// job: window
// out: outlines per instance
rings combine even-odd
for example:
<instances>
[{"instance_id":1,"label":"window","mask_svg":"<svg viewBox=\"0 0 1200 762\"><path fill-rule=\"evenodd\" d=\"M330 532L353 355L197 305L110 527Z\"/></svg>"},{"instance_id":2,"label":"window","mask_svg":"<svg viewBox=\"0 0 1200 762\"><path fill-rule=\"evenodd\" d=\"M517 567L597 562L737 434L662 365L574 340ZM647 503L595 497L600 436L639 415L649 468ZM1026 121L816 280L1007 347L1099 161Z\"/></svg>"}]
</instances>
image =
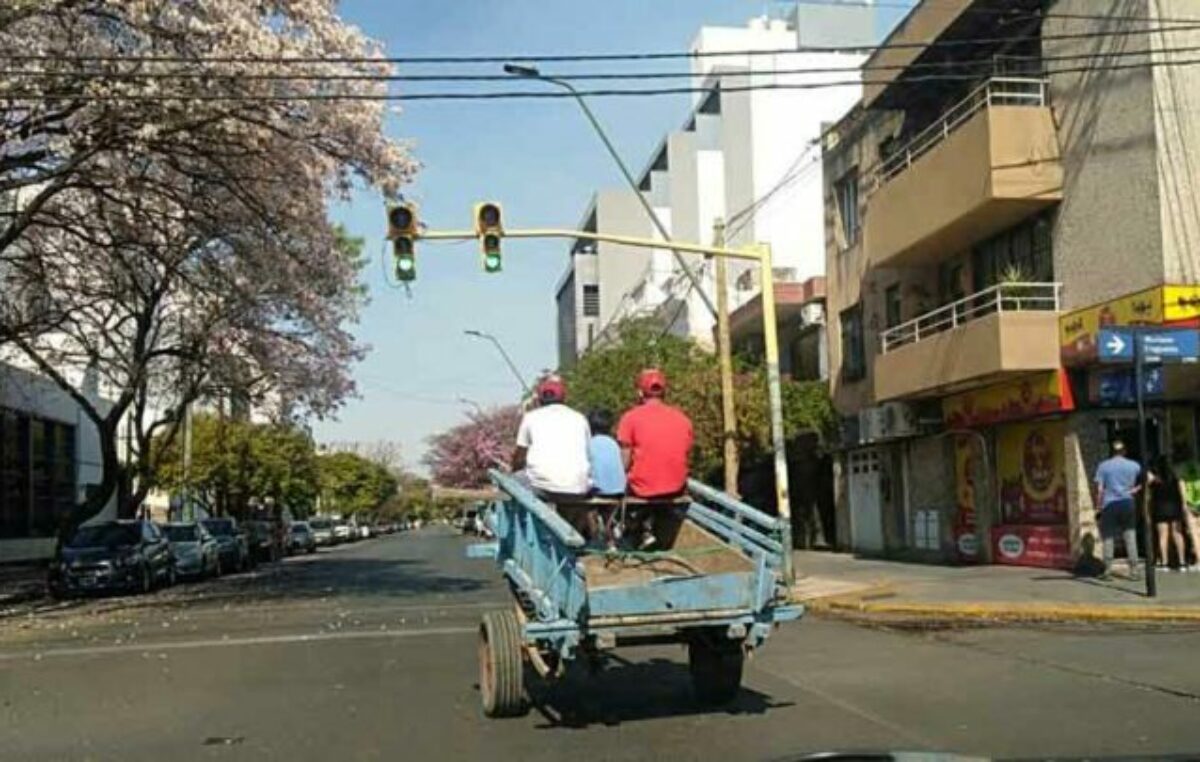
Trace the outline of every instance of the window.
<instances>
[{"instance_id":1,"label":"window","mask_svg":"<svg viewBox=\"0 0 1200 762\"><path fill-rule=\"evenodd\" d=\"M902 310L900 284L897 283L887 288L885 292L885 308L887 327L891 328L896 326L903 322L902 315Z\"/></svg>"},{"instance_id":2,"label":"window","mask_svg":"<svg viewBox=\"0 0 1200 762\"><path fill-rule=\"evenodd\" d=\"M1053 256L1051 237L1051 217L1047 214L1043 214L1003 231L975 247L972 253L973 285L978 292L1002 282L1018 279L1027 282L1041 283L1054 281Z\"/></svg>"},{"instance_id":3,"label":"window","mask_svg":"<svg viewBox=\"0 0 1200 762\"><path fill-rule=\"evenodd\" d=\"M863 332L862 311L861 305L856 305L840 313L842 357L842 378L847 381L854 381L863 379L866 374L865 349Z\"/></svg>"},{"instance_id":4,"label":"window","mask_svg":"<svg viewBox=\"0 0 1200 762\"><path fill-rule=\"evenodd\" d=\"M860 230L858 172L857 168L853 168L834 183L834 190L842 237L842 247L848 247L857 243Z\"/></svg>"},{"instance_id":5,"label":"window","mask_svg":"<svg viewBox=\"0 0 1200 762\"><path fill-rule=\"evenodd\" d=\"M598 317L600 313L600 300L599 285L583 285L583 315L586 317Z\"/></svg>"},{"instance_id":6,"label":"window","mask_svg":"<svg viewBox=\"0 0 1200 762\"><path fill-rule=\"evenodd\" d=\"M50 537L54 534L62 519L73 507L76 496L75 471L75 428L69 425L34 418L16 411L0 409L0 538Z\"/></svg>"}]
</instances>

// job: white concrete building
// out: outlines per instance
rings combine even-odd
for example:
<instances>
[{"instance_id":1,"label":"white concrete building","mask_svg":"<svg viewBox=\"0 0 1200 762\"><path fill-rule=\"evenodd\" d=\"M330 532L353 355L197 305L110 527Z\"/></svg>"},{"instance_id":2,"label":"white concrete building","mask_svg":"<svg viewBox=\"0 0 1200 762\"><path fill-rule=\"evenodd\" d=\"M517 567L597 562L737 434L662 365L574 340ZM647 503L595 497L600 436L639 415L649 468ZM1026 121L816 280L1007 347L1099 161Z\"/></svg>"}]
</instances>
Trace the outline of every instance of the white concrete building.
<instances>
[{"instance_id":1,"label":"white concrete building","mask_svg":"<svg viewBox=\"0 0 1200 762\"><path fill-rule=\"evenodd\" d=\"M682 128L665 136L639 176L639 188L676 241L711 243L716 219L729 220L727 244L771 243L778 276L799 282L824 273L824 208L818 139L824 126L840 118L860 97L860 54L799 51L802 45L839 46L869 44L874 37L874 8L856 4L843 7L799 6L789 19L753 18L746 27L702 27L692 44L694 85L708 90L695 96ZM591 249L577 242L558 290L560 365L567 365L594 343L611 324L627 316L658 313L671 325L671 331L711 345L713 320L709 309L666 249L643 255L648 261L607 262L603 245L594 263L580 254ZM599 231L658 236L633 193L604 191L597 198L612 194L628 197L620 215L594 215L595 203L583 220ZM748 265L730 262L732 308L747 302L759 289L757 276ZM699 256L686 256L711 300L714 288L711 267ZM585 314L584 290L601 294L599 308Z\"/></svg>"}]
</instances>

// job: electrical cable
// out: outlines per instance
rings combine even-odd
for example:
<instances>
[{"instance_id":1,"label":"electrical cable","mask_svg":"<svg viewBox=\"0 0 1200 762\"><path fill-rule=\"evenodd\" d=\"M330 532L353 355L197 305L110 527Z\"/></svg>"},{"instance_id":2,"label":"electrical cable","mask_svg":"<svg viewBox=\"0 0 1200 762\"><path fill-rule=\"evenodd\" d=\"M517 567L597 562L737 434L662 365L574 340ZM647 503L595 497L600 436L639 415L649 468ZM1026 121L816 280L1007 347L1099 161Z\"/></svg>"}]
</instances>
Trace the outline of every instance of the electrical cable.
<instances>
[{"instance_id":1,"label":"electrical cable","mask_svg":"<svg viewBox=\"0 0 1200 762\"><path fill-rule=\"evenodd\" d=\"M539 54L381 57L359 56L305 57L301 56L185 56L175 55L71 56L11 53L0 54L0 60L18 61L129 62L183 63L192 65L202 63L266 63L283 65L332 63L377 65L386 64L437 64L535 62L631 61L773 56L812 52L872 54L886 50L923 50L1004 44L1009 43L1088 39L1200 30L1200 18L1177 21L1172 25L1120 30L1100 30L1043 35L980 37L953 39L940 39L928 42L885 42L877 45L839 46L815 46L803 45L792 48L719 51L686 51L585 54ZM1123 21L1110 16L1098 16L1097 20ZM1030 20L1048 18L1040 14L1030 16Z\"/></svg>"}]
</instances>

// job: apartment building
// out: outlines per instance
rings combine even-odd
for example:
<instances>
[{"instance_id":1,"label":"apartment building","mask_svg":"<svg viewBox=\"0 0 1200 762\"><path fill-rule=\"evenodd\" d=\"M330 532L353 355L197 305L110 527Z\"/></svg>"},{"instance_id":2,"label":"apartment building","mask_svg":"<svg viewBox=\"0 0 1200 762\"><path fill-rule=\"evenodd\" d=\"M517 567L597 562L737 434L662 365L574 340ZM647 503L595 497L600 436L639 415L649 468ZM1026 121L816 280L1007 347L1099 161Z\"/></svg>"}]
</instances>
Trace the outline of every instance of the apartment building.
<instances>
[{"instance_id":1,"label":"apartment building","mask_svg":"<svg viewBox=\"0 0 1200 762\"><path fill-rule=\"evenodd\" d=\"M1200 167L1186 149L1200 145L1200 70L1180 64L1178 49L1200 40L1195 30L1171 32L1165 19L1187 16L1186 3L1103 0L926 0L917 5L865 64L863 100L824 137L827 293L831 392L844 422L836 475L839 536L850 549L936 560L1069 567L1097 547L1090 474L1118 437L1144 457L1195 458L1200 375L1193 364L1155 367L1145 388L1151 400L1148 453L1138 450L1132 370L1126 365L1099 362L1098 331L1116 325L1200 327Z\"/></svg>"},{"instance_id":2,"label":"apartment building","mask_svg":"<svg viewBox=\"0 0 1200 762\"><path fill-rule=\"evenodd\" d=\"M800 52L801 45L867 45L874 38L875 8L857 3L840 6L798 5L788 18L755 18L745 27L703 27L692 42L694 85L705 90L695 96L680 128L665 135L637 175L638 189L675 240L711 243L716 220L728 220L727 244L737 246L763 241L772 245L778 280L801 282L824 273L821 170L819 142L822 126L840 117L862 94L855 81L862 55L837 52ZM714 320L708 305L667 248L613 262L604 246L578 241L570 247L568 266L557 287L560 366L567 366L623 317L653 315L663 320L673 333L712 345ZM600 192L584 215L583 229L660 237L632 190ZM750 300L759 290L757 273L749 265L730 263L731 299L734 309ZM712 265L701 257L685 256L710 304L714 291ZM810 87L818 82L842 82L838 87Z\"/></svg>"}]
</instances>

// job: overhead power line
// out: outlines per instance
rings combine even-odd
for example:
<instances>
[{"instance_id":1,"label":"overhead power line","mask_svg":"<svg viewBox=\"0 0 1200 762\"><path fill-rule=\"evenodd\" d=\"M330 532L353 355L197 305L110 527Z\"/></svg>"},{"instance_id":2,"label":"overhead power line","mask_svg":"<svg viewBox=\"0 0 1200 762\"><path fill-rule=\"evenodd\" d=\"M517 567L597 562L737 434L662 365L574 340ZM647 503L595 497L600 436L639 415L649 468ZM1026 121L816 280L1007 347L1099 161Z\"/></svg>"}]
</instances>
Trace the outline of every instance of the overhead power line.
<instances>
[{"instance_id":1,"label":"overhead power line","mask_svg":"<svg viewBox=\"0 0 1200 762\"><path fill-rule=\"evenodd\" d=\"M396 102L415 101L455 101L574 98L576 94L563 92L523 90L484 92L385 93L335 92L260 94L237 93L211 94L180 93L120 94L73 92L37 92L8 90L0 92L0 100L24 102L59 101L90 102L180 102L289 102L360 101ZM979 80L979 74L937 74L890 80L853 79L796 83L765 83L740 86L680 87L645 89L614 88L579 91L578 97L640 97L670 95L775 91L816 90L836 87L947 82L970 82ZM1179 60L1159 61L1150 60L1134 62L1046 69L1037 76L1155 68L1175 68L1200 64L1200 57Z\"/></svg>"},{"instance_id":2,"label":"overhead power line","mask_svg":"<svg viewBox=\"0 0 1200 762\"><path fill-rule=\"evenodd\" d=\"M1200 29L1200 18L1173 23L1159 21L1158 25L1121 29L1103 29L1069 33L942 39L926 42L887 42L877 45L853 46L824 46L804 45L792 48L715 51L681 51L581 54L532 54L382 57L358 56L311 57L297 56L214 56L138 55L72 56L10 53L0 54L0 60L22 61L99 62L144 62L193 64L208 63L232 63L289 65L294 64L438 64L505 63L514 61L547 62L574 62L672 60L793 55L801 53L846 53L869 54L885 50L956 48L1009 43L1106 38L1159 33L1175 33ZM1123 21L1117 17L1101 16L1097 20Z\"/></svg>"},{"instance_id":3,"label":"overhead power line","mask_svg":"<svg viewBox=\"0 0 1200 762\"><path fill-rule=\"evenodd\" d=\"M265 81L286 82L513 82L513 76L508 74L410 74L267 73L227 73L180 70L151 72L145 71L88 71L41 69L0 69L0 77L33 77L41 79L67 78L77 80L116 81L153 81L176 80L211 82ZM831 74L848 74L877 71L946 71L957 74L969 69L993 67L995 62L990 57L966 60L851 66L755 69L696 72L681 71L667 72L634 72L564 73L545 74L547 78L574 81L693 79ZM1146 50L1117 50L1119 51L1033 56L1028 59L1035 63L1117 59L1150 55ZM1200 46L1156 48L1155 55L1200 52Z\"/></svg>"}]
</instances>

